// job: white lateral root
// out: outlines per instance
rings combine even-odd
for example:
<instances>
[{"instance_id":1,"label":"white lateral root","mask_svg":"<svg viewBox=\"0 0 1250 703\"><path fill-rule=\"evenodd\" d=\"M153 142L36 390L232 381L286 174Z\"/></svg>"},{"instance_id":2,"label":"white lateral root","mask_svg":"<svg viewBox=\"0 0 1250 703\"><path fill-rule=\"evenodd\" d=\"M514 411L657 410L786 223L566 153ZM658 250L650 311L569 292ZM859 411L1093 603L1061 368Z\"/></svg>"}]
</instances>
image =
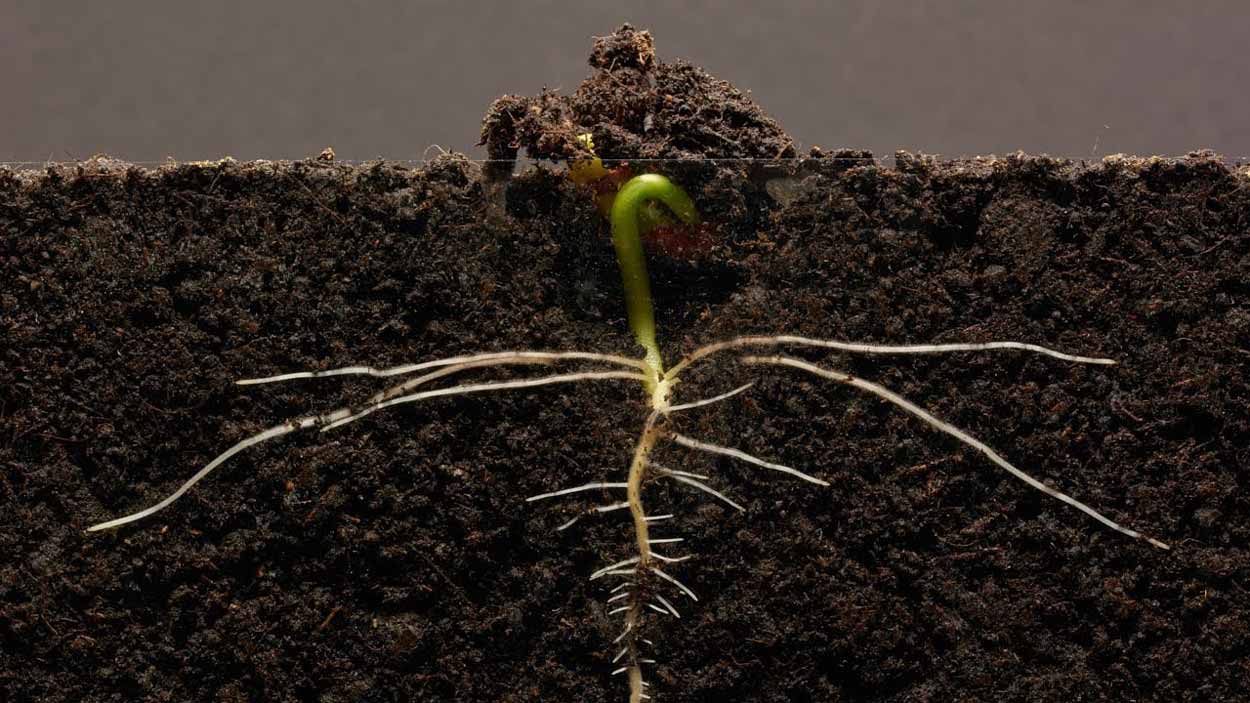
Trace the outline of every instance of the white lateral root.
<instances>
[{"instance_id":1,"label":"white lateral root","mask_svg":"<svg viewBox=\"0 0 1250 703\"><path fill-rule=\"evenodd\" d=\"M533 363L537 361L583 360L617 364L645 370L646 366L642 361L621 356L588 352L551 352L505 351L453 357L380 369L368 366L351 366L319 371L304 371L236 381L236 385L257 385L299 379L319 378L346 375L365 375L373 377L389 377L407 374L427 369L479 362L501 362L528 360L520 363Z\"/></svg>"},{"instance_id":2,"label":"white lateral root","mask_svg":"<svg viewBox=\"0 0 1250 703\"><path fill-rule=\"evenodd\" d=\"M675 617L679 619L681 618L679 613L671 603L660 594L657 593L652 595Z\"/></svg>"},{"instance_id":3,"label":"white lateral root","mask_svg":"<svg viewBox=\"0 0 1250 703\"><path fill-rule=\"evenodd\" d=\"M641 558L636 556L599 569L592 574L589 580L596 580L601 577L615 572L623 567L638 563Z\"/></svg>"},{"instance_id":4,"label":"white lateral root","mask_svg":"<svg viewBox=\"0 0 1250 703\"><path fill-rule=\"evenodd\" d=\"M677 579L669 575L657 567L651 567L651 571L657 575L673 584L686 595L696 602L698 601L698 597L694 594L694 592Z\"/></svg>"},{"instance_id":5,"label":"white lateral root","mask_svg":"<svg viewBox=\"0 0 1250 703\"><path fill-rule=\"evenodd\" d=\"M265 430L237 443L219 455L184 483L170 495L156 504L134 513L88 527L87 531L91 532L111 529L149 516L169 506L220 465L240 451L270 439L313 426L327 418L333 417L335 413L322 416L314 416L297 419Z\"/></svg>"},{"instance_id":6,"label":"white lateral root","mask_svg":"<svg viewBox=\"0 0 1250 703\"><path fill-rule=\"evenodd\" d=\"M791 475L808 482L823 486L829 486L828 482L792 468L786 466L765 461L739 450L697 440L678 433L673 432L668 435L677 443L688 448L731 457L759 466Z\"/></svg>"},{"instance_id":7,"label":"white lateral root","mask_svg":"<svg viewBox=\"0 0 1250 703\"><path fill-rule=\"evenodd\" d=\"M701 407L725 400L745 391L753 386L753 381L727 392L716 396L701 400L672 406L667 410L671 413Z\"/></svg>"},{"instance_id":8,"label":"white lateral root","mask_svg":"<svg viewBox=\"0 0 1250 703\"><path fill-rule=\"evenodd\" d=\"M1143 540L1161 549L1170 550L1170 545L1123 526L1109 519L1085 504L1059 491L1048 486L1011 464L991 448L962 430L939 419L927 411L883 386L839 372L822 368L801 360L784 356L745 356L740 360L749 364L769 364L796 368L824 378L865 390L903 409L936 429L953 437L976 450L1026 484L1048 495L1074 507L1107 526L1130 537Z\"/></svg>"},{"instance_id":9,"label":"white lateral root","mask_svg":"<svg viewBox=\"0 0 1250 703\"><path fill-rule=\"evenodd\" d=\"M709 476L681 470L672 469L657 462L648 460L647 465L655 469L663 474L679 475L691 478L707 480Z\"/></svg>"},{"instance_id":10,"label":"white lateral root","mask_svg":"<svg viewBox=\"0 0 1250 703\"><path fill-rule=\"evenodd\" d=\"M578 522L581 518L598 513L600 514L622 509L628 508L628 502L618 502L613 504L597 506L587 511L578 514L556 528L556 532L561 532L571 527Z\"/></svg>"},{"instance_id":11,"label":"white lateral root","mask_svg":"<svg viewBox=\"0 0 1250 703\"><path fill-rule=\"evenodd\" d=\"M624 379L643 381L646 377L639 373L614 371L610 372L589 372L562 374L534 379L461 385L413 394L375 404L362 411L353 413L353 408L341 408L324 414L301 417L270 428L240 441L216 457L166 498L154 505L134 513L88 527L88 532L110 529L142 519L162 510L177 500L196 484L224 462L239 452L260 443L295 431L319 426L324 430L352 421L382 408L401 403L433 398L582 381L587 380Z\"/></svg>"},{"instance_id":12,"label":"white lateral root","mask_svg":"<svg viewBox=\"0 0 1250 703\"><path fill-rule=\"evenodd\" d=\"M628 484L621 482L594 482L574 487L536 495L526 498L526 502L530 502L586 491L600 489L616 489L625 488Z\"/></svg>"},{"instance_id":13,"label":"white lateral root","mask_svg":"<svg viewBox=\"0 0 1250 703\"><path fill-rule=\"evenodd\" d=\"M741 505L735 502L720 492L701 482L682 475L667 473L663 474L663 475L676 481L689 485L718 499L740 512L745 512L745 508Z\"/></svg>"},{"instance_id":14,"label":"white lateral root","mask_svg":"<svg viewBox=\"0 0 1250 703\"><path fill-rule=\"evenodd\" d=\"M666 378L674 378L691 364L701 359L724 350L746 347L766 347L790 345L817 347L852 353L881 354L931 354L972 351L1015 350L1032 352L1071 362L1106 365L1114 365L1119 362L1109 358L1074 355L1056 351L1040 345L1010 341L970 343L895 345L844 342L833 340L823 340L791 335L750 335L710 344L695 350L667 372Z\"/></svg>"},{"instance_id":15,"label":"white lateral root","mask_svg":"<svg viewBox=\"0 0 1250 703\"><path fill-rule=\"evenodd\" d=\"M432 398L493 391L535 387L554 384L571 383L590 380L624 379L645 382L647 377L639 373L612 371L610 372L585 372L562 374L532 379L467 384L405 395L371 403L350 415L336 420L323 427L321 431L330 430L357 420L379 410L396 405Z\"/></svg>"}]
</instances>

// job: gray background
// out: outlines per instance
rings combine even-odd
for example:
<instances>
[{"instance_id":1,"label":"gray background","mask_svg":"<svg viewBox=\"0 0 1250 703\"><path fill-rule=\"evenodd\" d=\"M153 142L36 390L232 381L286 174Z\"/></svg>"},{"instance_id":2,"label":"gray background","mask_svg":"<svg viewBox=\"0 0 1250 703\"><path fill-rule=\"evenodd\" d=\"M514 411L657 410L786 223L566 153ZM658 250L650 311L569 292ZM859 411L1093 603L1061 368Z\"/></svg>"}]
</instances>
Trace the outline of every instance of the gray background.
<instances>
[{"instance_id":1,"label":"gray background","mask_svg":"<svg viewBox=\"0 0 1250 703\"><path fill-rule=\"evenodd\" d=\"M1250 50L1250 4L1243 0L1052 2L977 1L707 2L339 2L319 4L293 0L192 2L0 2L0 161L71 160L101 153L135 161L306 157L331 144L342 159L419 159L432 144L481 156L474 145L482 113L500 93L534 94L545 85L571 92L586 75L590 36L609 33L625 20L652 30L661 59L689 59L752 94L803 145L863 147L885 155L901 148L955 156L1015 151L1082 157L1113 153L1178 154L1205 146L1232 158L1250 156L1250 91L1245 68Z\"/></svg>"}]
</instances>

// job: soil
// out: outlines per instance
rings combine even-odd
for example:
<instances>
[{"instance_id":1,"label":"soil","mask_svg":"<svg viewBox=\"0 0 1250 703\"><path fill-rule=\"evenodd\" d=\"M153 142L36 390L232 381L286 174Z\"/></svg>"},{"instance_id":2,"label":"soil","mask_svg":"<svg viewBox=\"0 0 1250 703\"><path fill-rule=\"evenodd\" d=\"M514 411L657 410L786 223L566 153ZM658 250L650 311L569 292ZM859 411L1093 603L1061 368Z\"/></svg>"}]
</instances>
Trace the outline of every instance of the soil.
<instances>
[{"instance_id":1,"label":"soil","mask_svg":"<svg viewBox=\"0 0 1250 703\"><path fill-rule=\"evenodd\" d=\"M832 482L827 489L667 446L662 462L705 474L748 511L733 513L675 485L648 488L648 504L679 516L663 530L696 558L673 569L701 598L675 602L683 617L647 623L659 662L650 676L656 701L1238 701L1250 680L1250 445L1250 172L1205 153L1178 160L1120 157L1087 164L1021 155L952 162L900 153L892 166L849 150L796 159L791 141L743 95L692 66L657 61L644 34L627 28L596 45L593 77L574 97L505 98L485 120L496 158L569 156L567 136L588 129L607 161L684 157L645 165L683 184L717 232L716 246L695 260L650 257L661 340L670 361L704 343L755 332L889 343L1018 340L1117 358L1117 367L1083 366L1013 352L916 358L797 354L885 384L973 434L1037 477L1174 546L1168 553L1114 532L1004 474L981 456L874 398L797 372L740 366L731 354L685 377L678 399L706 398L751 379L749 393L677 418L681 432L807 470ZM143 169L106 159L0 175L0 701L624 701L626 687L610 662L618 626L590 572L632 548L628 522L610 514L557 533L554 527L601 497L526 504L525 496L595 480L621 480L647 408L639 386L616 380L398 406L334 432L291 435L242 452L163 513L113 532L85 534L85 526L152 504L233 442L287 419L361 400L386 382L342 377L239 388L234 379L362 363L380 366L497 349L568 349L633 354L611 243L592 198L556 165L530 164L516 176L451 154L424 165L221 161ZM521 133L498 127L508 104L536 116ZM476 374L487 379L549 372L517 369ZM606 81L628 79L636 90L595 91Z\"/></svg>"}]
</instances>

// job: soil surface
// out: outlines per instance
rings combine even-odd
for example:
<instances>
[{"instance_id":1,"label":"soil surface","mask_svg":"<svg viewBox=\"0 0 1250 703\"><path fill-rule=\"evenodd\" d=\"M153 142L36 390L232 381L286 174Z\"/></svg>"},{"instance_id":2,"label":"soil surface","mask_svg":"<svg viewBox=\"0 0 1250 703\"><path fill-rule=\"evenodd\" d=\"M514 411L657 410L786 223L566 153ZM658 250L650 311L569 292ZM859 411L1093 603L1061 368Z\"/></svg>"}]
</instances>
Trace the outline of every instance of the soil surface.
<instances>
[{"instance_id":1,"label":"soil surface","mask_svg":"<svg viewBox=\"0 0 1250 703\"><path fill-rule=\"evenodd\" d=\"M685 375L677 399L696 400L754 380L748 393L674 418L679 431L812 472L832 483L827 489L667 445L660 461L701 474L748 510L739 514L675 484L648 486L647 504L678 515L662 529L695 558L672 569L701 599L676 601L682 619L651 619L653 701L1238 701L1250 680L1250 414L1250 173L1206 153L1180 160L1114 158L1092 165L1025 156L948 163L901 153L890 168L858 151L795 160L788 137L747 99L693 66L658 62L644 33L625 29L595 46L595 76L572 97L506 98L487 115L485 136L496 158L578 156L575 135L588 130L607 161L684 157L645 165L682 183L716 231L715 246L691 260L651 255L660 338L670 362L704 343L754 332L891 343L1017 340L1118 359L1119 366L1083 366L1016 352L875 358L794 351L795 355L883 383L981 439L1036 477L1173 546L1167 553L1121 535L1006 475L982 456L875 398L797 371L743 366L730 353ZM499 349L561 349L640 354L626 326L613 248L592 196L555 166L529 165L517 175L449 155L422 166L221 161L146 170L103 159L31 172L0 171L0 701L625 701L625 681L609 675L618 623L592 570L630 555L631 528L616 512L555 532L575 511L613 496L527 503L530 494L623 477L647 408L637 383L609 381L435 400L392 408L334 432L294 434L241 452L163 513L115 531L85 534L88 525L154 504L230 444L290 418L361 401L387 381L348 376L239 388L235 379L364 363L382 366ZM548 368L468 372L476 380L550 374ZM519 132L501 114L530 120Z\"/></svg>"}]
</instances>

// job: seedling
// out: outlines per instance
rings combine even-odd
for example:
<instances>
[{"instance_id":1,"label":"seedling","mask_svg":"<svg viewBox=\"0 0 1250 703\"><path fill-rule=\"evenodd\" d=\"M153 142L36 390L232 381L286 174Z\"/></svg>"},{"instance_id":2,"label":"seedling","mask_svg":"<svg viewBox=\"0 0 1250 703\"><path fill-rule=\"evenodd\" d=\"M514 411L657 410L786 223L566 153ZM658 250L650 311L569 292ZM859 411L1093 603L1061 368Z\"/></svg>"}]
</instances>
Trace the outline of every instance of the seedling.
<instances>
[{"instance_id":1,"label":"seedling","mask_svg":"<svg viewBox=\"0 0 1250 703\"><path fill-rule=\"evenodd\" d=\"M612 197L600 197L600 204L608 213L625 295L629 326L645 353L642 358L585 351L515 351L474 354L381 369L364 366L292 373L239 381L240 386L345 375L364 375L382 378L418 375L373 396L359 405L291 420L242 440L212 460L165 499L141 511L91 526L88 531L108 530L145 518L166 508L236 453L260 443L302 429L332 430L391 406L436 398L568 384L623 380L641 384L648 410L624 480L601 480L528 497L527 502L559 499L589 491L620 491L622 499L583 511L554 529L565 531L585 516L626 510L631 517L635 546L631 557L608 564L589 575L590 580L616 582L609 592L610 615L619 616L622 630L614 640L613 674L627 678L630 703L652 699L644 673L654 662L645 636L652 617L681 617L673 601L683 597L697 602L697 594L679 579L680 565L693 555L672 556L655 551L682 542L678 537L652 538L651 525L676 516L648 513L643 491L656 481L670 481L700 492L741 513L746 508L724 493L710 476L669 468L652 459L659 447L671 443L698 452L735 459L762 469L821 486L829 485L824 479L800 470L679 433L670 421L675 414L729 400L753 386L750 382L714 397L674 403L674 392L686 371L712 357L748 349L780 350L803 347L861 354L911 355L1010 350L1034 353L1071 363L1112 365L1112 359L1067 354L1036 345L1012 341L950 344L884 345L814 339L796 336L744 336L710 344L693 351L666 372L657 339L654 311L641 240L643 231L673 217L684 226L697 226L700 217L689 195L662 175L644 174L629 179ZM1072 506L1114 530L1167 551L1168 545L1117 523L1083 503L1036 480L977 439L881 385L780 353L739 355L738 361L746 367L786 367L862 390L896 406L972 448L1031 487ZM434 382L476 370L502 366L548 366L578 364L578 368L548 375L513 380L470 382L426 388ZM593 178L608 173L596 159L574 165L573 176ZM671 214L644 212L649 203L662 203Z\"/></svg>"}]
</instances>

